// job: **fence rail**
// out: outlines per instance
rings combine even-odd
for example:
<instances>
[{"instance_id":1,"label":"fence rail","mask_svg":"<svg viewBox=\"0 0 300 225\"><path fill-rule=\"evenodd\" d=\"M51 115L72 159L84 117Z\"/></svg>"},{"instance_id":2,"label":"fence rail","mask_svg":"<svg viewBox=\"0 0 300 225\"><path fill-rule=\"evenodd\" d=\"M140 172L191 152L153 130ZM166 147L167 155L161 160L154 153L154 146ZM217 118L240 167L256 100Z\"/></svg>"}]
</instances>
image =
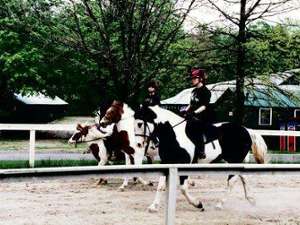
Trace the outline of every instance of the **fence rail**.
<instances>
[{"instance_id":1,"label":"fence rail","mask_svg":"<svg viewBox=\"0 0 300 225\"><path fill-rule=\"evenodd\" d=\"M163 165L152 165L110 166L98 167L94 166L84 167L73 167L51 168L12 169L6 170L0 170L0 179L20 177L62 176L72 175L76 175L105 174L105 176L122 177L130 175L135 176L151 175L152 176L163 175L167 177L166 201L165 214L165 225L174 225L175 223L176 200L177 186L177 179L179 175L211 174L239 174L243 175L248 174L257 174L262 175L269 174L300 175L300 165L294 164L256 165L258 164L178 164L165 164Z\"/></svg>"},{"instance_id":2,"label":"fence rail","mask_svg":"<svg viewBox=\"0 0 300 225\"><path fill-rule=\"evenodd\" d=\"M35 162L35 147L36 135L36 131L75 131L76 129L76 124L0 124L0 131L3 130L13 130L24 131L28 131L30 132L29 145L29 164L33 169ZM254 130L259 134L265 136L300 136L300 131L293 131L273 130Z\"/></svg>"}]
</instances>

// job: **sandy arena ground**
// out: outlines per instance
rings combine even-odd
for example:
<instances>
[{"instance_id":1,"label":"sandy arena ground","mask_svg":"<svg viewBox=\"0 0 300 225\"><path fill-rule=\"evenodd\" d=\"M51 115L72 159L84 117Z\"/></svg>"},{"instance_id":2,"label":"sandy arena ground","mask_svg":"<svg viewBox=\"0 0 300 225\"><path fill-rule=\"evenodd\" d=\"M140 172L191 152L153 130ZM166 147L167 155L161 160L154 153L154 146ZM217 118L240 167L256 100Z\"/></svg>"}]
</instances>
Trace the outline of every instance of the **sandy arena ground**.
<instances>
[{"instance_id":1,"label":"sandy arena ground","mask_svg":"<svg viewBox=\"0 0 300 225\"><path fill-rule=\"evenodd\" d=\"M79 177L41 178L7 179L0 181L0 224L7 225L131 225L153 225L164 224L164 198L159 214L148 213L146 209L153 199L157 183L152 187L144 187L140 184L131 186L124 192L119 192L117 189L121 182L121 179L112 179L107 186L95 186L97 180L95 176L81 176ZM256 205L253 206L243 199L242 187L240 181L235 187L231 196L226 203L223 210L215 210L216 201L226 194L225 176L202 176L195 180L197 185L191 188L191 193L202 200L205 207L205 212L200 212L186 202L182 195L178 191L176 214L176 225L217 224L283 224L300 224L300 176L265 176L248 176L248 181L251 193L256 199Z\"/></svg>"}]
</instances>

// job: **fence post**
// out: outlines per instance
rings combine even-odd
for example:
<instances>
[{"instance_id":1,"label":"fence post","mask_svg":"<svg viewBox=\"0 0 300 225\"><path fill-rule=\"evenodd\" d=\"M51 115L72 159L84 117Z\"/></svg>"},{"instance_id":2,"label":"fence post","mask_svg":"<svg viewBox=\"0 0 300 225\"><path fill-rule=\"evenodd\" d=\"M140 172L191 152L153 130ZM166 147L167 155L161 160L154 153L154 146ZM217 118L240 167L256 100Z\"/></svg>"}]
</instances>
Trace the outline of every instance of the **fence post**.
<instances>
[{"instance_id":1,"label":"fence post","mask_svg":"<svg viewBox=\"0 0 300 225\"><path fill-rule=\"evenodd\" d=\"M165 220L166 218L165 224L168 225L174 225L175 223L176 202L177 186L178 168L172 167L170 168L169 169L169 173L167 176L167 181L166 200L166 213Z\"/></svg>"},{"instance_id":2,"label":"fence post","mask_svg":"<svg viewBox=\"0 0 300 225\"><path fill-rule=\"evenodd\" d=\"M35 137L36 131L34 130L30 130L30 136L29 151L29 165L32 169L34 167L35 159Z\"/></svg>"}]
</instances>

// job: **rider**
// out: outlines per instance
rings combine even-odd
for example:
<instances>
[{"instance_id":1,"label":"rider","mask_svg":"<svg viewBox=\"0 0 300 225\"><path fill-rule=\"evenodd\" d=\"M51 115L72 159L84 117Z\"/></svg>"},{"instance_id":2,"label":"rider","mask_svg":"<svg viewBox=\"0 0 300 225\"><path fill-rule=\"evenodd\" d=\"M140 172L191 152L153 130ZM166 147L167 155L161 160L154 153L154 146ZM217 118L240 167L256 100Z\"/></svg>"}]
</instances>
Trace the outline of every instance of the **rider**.
<instances>
[{"instance_id":1,"label":"rider","mask_svg":"<svg viewBox=\"0 0 300 225\"><path fill-rule=\"evenodd\" d=\"M186 133L189 138L195 145L195 153L194 157L193 162L197 162L198 158L202 159L206 158L204 146L204 139L203 135L205 129L210 122L209 119L208 110L211 94L211 93L208 89L205 84L206 78L206 74L204 69L196 68L191 68L191 74L192 84L194 88L191 95L190 103L186 110L185 117L187 121L186 128Z\"/></svg>"},{"instance_id":2,"label":"rider","mask_svg":"<svg viewBox=\"0 0 300 225\"><path fill-rule=\"evenodd\" d=\"M148 83L147 88L148 93L144 101L144 104L142 105L151 106L160 105L160 96L158 90L159 92L159 86L157 81L153 80L152 80Z\"/></svg>"}]
</instances>

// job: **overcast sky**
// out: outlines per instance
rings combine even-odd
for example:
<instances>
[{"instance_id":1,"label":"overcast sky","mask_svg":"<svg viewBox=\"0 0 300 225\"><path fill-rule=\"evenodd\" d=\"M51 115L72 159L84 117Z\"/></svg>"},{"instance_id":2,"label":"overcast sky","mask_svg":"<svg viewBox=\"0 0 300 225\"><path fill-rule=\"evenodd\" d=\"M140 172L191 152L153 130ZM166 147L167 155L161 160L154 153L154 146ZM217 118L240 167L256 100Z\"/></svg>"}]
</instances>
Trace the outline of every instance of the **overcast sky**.
<instances>
[{"instance_id":1,"label":"overcast sky","mask_svg":"<svg viewBox=\"0 0 300 225\"><path fill-rule=\"evenodd\" d=\"M217 11L210 8L202 4L199 4L195 6L195 7L191 12L188 17L185 26L187 30L189 30L198 23L207 23L218 24L227 25L224 21L224 17L219 13ZM280 14L279 13L276 15L271 17L267 17L265 21L272 22L282 22L288 18L292 20L293 21L298 21L300 24L300 0L294 0L290 5L285 7L292 7L296 8L295 10ZM214 0L214 1L217 5L228 13L231 14L235 12L239 12L239 6L238 4L232 5L225 5L223 0ZM277 11L279 11L284 9L286 8L282 7L277 9ZM188 4L188 1L184 1L184 5ZM268 2L271 0L263 0L262 1ZM272 0L272 2L276 2L276 0ZM250 4L252 0L249 0Z\"/></svg>"}]
</instances>

